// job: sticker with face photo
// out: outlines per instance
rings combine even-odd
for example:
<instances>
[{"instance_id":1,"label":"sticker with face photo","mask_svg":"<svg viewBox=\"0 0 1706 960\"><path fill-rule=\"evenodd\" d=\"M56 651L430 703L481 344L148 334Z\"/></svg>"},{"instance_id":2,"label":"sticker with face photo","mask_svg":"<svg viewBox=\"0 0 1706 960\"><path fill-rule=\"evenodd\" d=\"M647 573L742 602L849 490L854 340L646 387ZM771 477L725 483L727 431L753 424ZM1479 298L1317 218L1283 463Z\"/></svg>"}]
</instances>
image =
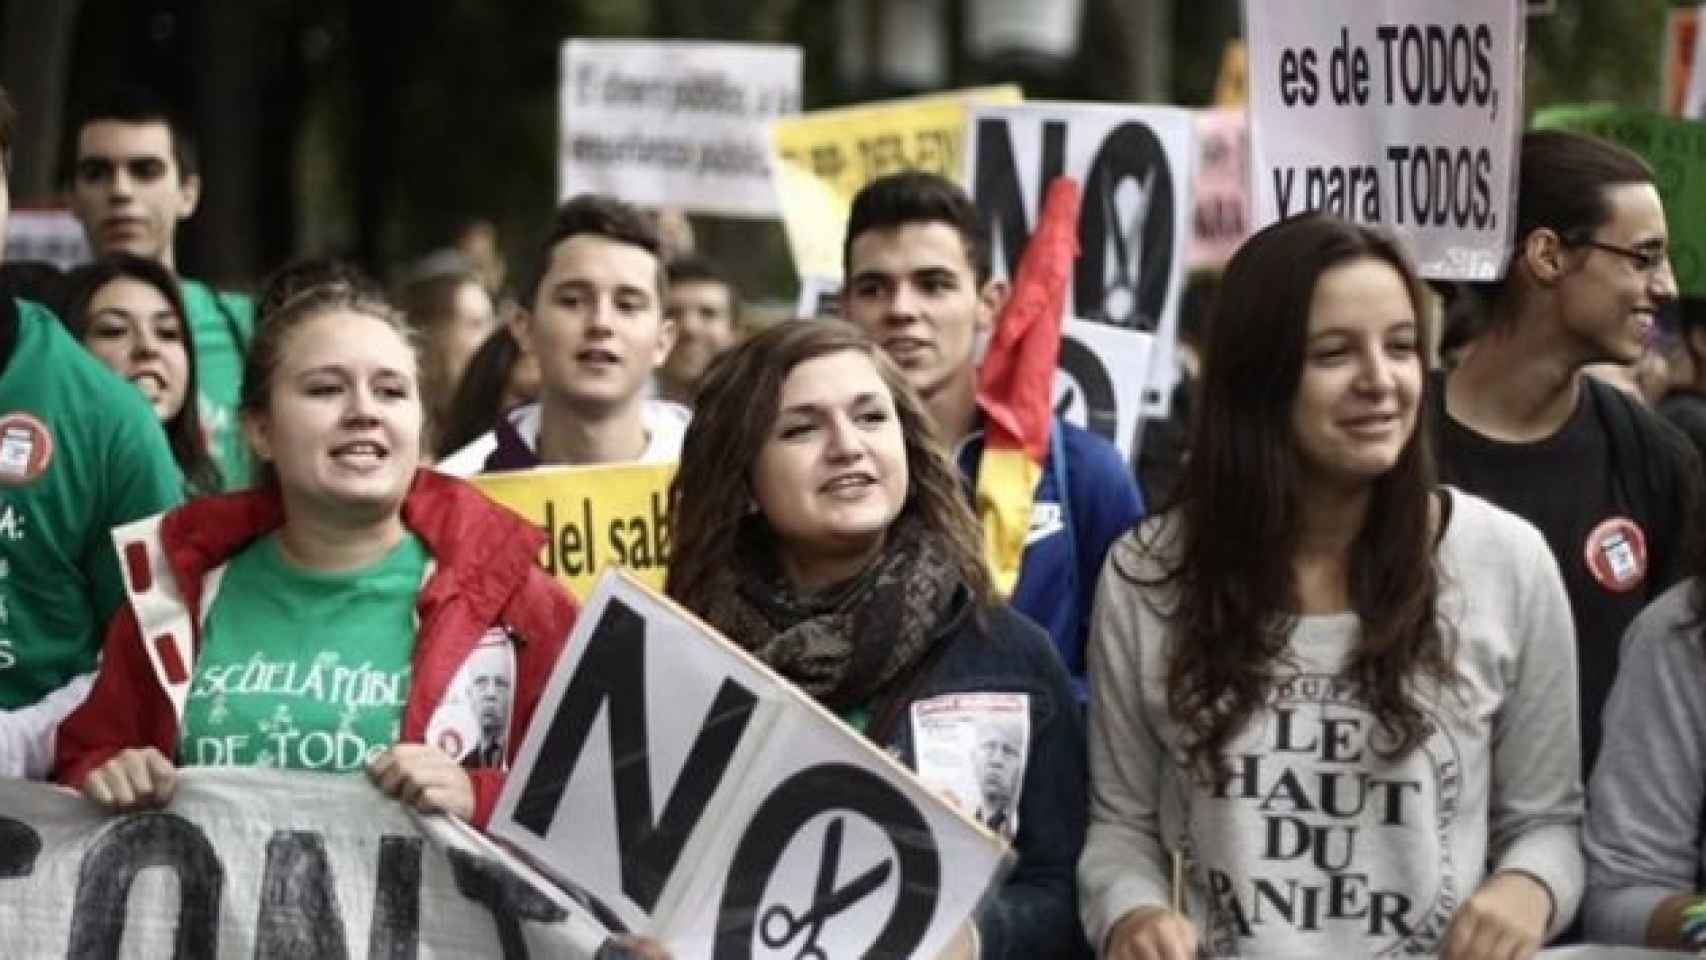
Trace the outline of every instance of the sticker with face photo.
<instances>
[{"instance_id":1,"label":"sticker with face photo","mask_svg":"<svg viewBox=\"0 0 1706 960\"><path fill-rule=\"evenodd\" d=\"M1017 834L1019 802L1028 755L1029 729L1029 695L1020 693L966 693L945 695L915 702L910 710L916 760L916 773L931 789L994 832L1010 840Z\"/></svg>"},{"instance_id":2,"label":"sticker with face photo","mask_svg":"<svg viewBox=\"0 0 1706 960\"><path fill-rule=\"evenodd\" d=\"M502 768L507 766L507 744L514 697L515 661L513 645L508 630L496 626L487 632L459 669L428 726L427 742L438 747L470 768Z\"/></svg>"}]
</instances>

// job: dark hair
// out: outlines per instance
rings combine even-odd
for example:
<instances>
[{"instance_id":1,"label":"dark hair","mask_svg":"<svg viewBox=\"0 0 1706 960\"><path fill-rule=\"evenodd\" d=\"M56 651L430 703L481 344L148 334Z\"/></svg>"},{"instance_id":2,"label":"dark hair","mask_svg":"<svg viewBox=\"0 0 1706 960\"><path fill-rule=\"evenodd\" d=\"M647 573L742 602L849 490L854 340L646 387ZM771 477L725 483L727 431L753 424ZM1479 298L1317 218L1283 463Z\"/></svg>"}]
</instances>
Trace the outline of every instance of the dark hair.
<instances>
[{"instance_id":1,"label":"dark hair","mask_svg":"<svg viewBox=\"0 0 1706 960\"><path fill-rule=\"evenodd\" d=\"M1706 298L1683 295L1674 300L1660 305L1660 326L1669 326L1672 333L1683 341L1683 345L1693 362L1706 366L1706 356L1698 355L1689 339L1689 332L1706 327Z\"/></svg>"},{"instance_id":2,"label":"dark hair","mask_svg":"<svg viewBox=\"0 0 1706 960\"><path fill-rule=\"evenodd\" d=\"M0 86L0 171L9 171L13 132L17 117L17 112L4 86Z\"/></svg>"},{"instance_id":3,"label":"dark hair","mask_svg":"<svg viewBox=\"0 0 1706 960\"><path fill-rule=\"evenodd\" d=\"M238 409L244 414L255 415L269 411L272 382L290 335L309 320L331 311L348 310L379 319L396 330L412 350L416 345L411 331L385 298L379 286L353 265L331 259L317 260L298 260L272 276L257 311L256 331L245 359ZM257 487L277 486L277 473L272 463L261 463L256 471Z\"/></svg>"},{"instance_id":4,"label":"dark hair","mask_svg":"<svg viewBox=\"0 0 1706 960\"><path fill-rule=\"evenodd\" d=\"M868 230L892 228L907 224L940 222L948 225L959 233L976 282L981 286L991 275L991 258L981 214L963 188L942 176L922 171L907 171L879 178L864 186L854 198L843 245L843 267L851 277L851 258L854 241Z\"/></svg>"},{"instance_id":5,"label":"dark hair","mask_svg":"<svg viewBox=\"0 0 1706 960\"><path fill-rule=\"evenodd\" d=\"M487 432L502 413L501 405L513 371L522 354L519 344L508 327L500 325L471 356L452 397L438 443L440 454L454 453Z\"/></svg>"},{"instance_id":6,"label":"dark hair","mask_svg":"<svg viewBox=\"0 0 1706 960\"><path fill-rule=\"evenodd\" d=\"M15 298L31 300L49 308L55 315L63 317L66 311L64 301L65 272L56 263L40 260L13 260L0 263L0 298Z\"/></svg>"},{"instance_id":7,"label":"dark hair","mask_svg":"<svg viewBox=\"0 0 1706 960\"><path fill-rule=\"evenodd\" d=\"M1321 214L1303 214L1265 228L1244 243L1228 265L1209 327L1190 448L1180 484L1182 494L1164 535L1153 528L1140 545L1163 562L1161 580L1149 581L1115 561L1115 571L1140 586L1171 585L1177 603L1161 613L1173 626L1167 682L1169 712L1185 734L1183 746L1192 770L1210 780L1224 773L1227 746L1264 703L1287 660L1287 635L1295 623L1296 585L1292 564L1298 546L1300 503L1308 494L1290 420L1304 365L1311 298L1322 274L1340 265L1368 258L1389 265L1403 278L1427 343L1427 307L1413 268L1393 241L1376 231ZM1361 621L1360 640L1343 673L1362 690L1398 756L1425 737L1428 722L1412 686L1418 672L1448 682L1456 675L1435 607L1439 584L1430 503L1437 486L1426 426L1428 380L1423 376L1416 427L1392 469L1373 481L1368 512L1348 556L1350 604Z\"/></svg>"},{"instance_id":8,"label":"dark hair","mask_svg":"<svg viewBox=\"0 0 1706 960\"><path fill-rule=\"evenodd\" d=\"M662 245L656 226L637 209L610 196L597 194L578 194L558 207L552 225L536 248L534 260L529 266L519 293L519 301L530 310L536 302L539 286L544 280L553 252L559 243L577 235L589 234L639 247L659 260L656 295L661 302L666 283L662 261Z\"/></svg>"},{"instance_id":9,"label":"dark hair","mask_svg":"<svg viewBox=\"0 0 1706 960\"><path fill-rule=\"evenodd\" d=\"M666 266L666 276L668 283L673 284L688 282L709 282L721 284L732 288L733 285L724 271L708 258L697 254L687 254L671 260Z\"/></svg>"},{"instance_id":10,"label":"dark hair","mask_svg":"<svg viewBox=\"0 0 1706 960\"><path fill-rule=\"evenodd\" d=\"M1207 327L1212 316L1222 279L1219 271L1199 270L1188 275L1181 297L1177 325L1177 340L1199 348L1204 341Z\"/></svg>"},{"instance_id":11,"label":"dark hair","mask_svg":"<svg viewBox=\"0 0 1706 960\"><path fill-rule=\"evenodd\" d=\"M471 286L489 298L485 286L467 258L453 250L427 257L398 291L396 301L410 327L421 340L422 351L429 353L433 350L431 337L445 324L456 317L458 296L465 287ZM431 431L436 434L442 429L436 414L447 408L456 386L453 382L441 382L439 365L435 363L422 371L422 388L432 420Z\"/></svg>"},{"instance_id":12,"label":"dark hair","mask_svg":"<svg viewBox=\"0 0 1706 960\"><path fill-rule=\"evenodd\" d=\"M792 370L805 361L842 352L856 352L872 362L893 397L906 449L909 483L902 515L916 517L926 529L940 536L956 571L981 604L989 601L994 591L982 557L980 528L965 499L959 472L937 440L929 413L902 373L864 332L842 321L790 320L775 324L717 358L700 382L676 473L668 492L672 552L664 591L691 611L707 610L718 574L735 562L736 547L751 499L751 471L776 422L782 386Z\"/></svg>"},{"instance_id":13,"label":"dark hair","mask_svg":"<svg viewBox=\"0 0 1706 960\"><path fill-rule=\"evenodd\" d=\"M431 269L418 272L402 284L397 293L398 305L411 327L422 333L428 332L440 323L454 316L457 294L465 285L473 285L485 289L478 274L466 259L459 256L434 262Z\"/></svg>"},{"instance_id":14,"label":"dark hair","mask_svg":"<svg viewBox=\"0 0 1706 960\"><path fill-rule=\"evenodd\" d=\"M114 121L132 124L160 123L166 126L171 142L174 160L180 179L199 175L199 159L194 139L182 117L166 100L150 89L137 85L127 84L110 88L89 102L76 114L76 122L69 127L66 173L66 181L74 180L81 133L88 124L103 121Z\"/></svg>"},{"instance_id":15,"label":"dark hair","mask_svg":"<svg viewBox=\"0 0 1706 960\"><path fill-rule=\"evenodd\" d=\"M63 320L78 342L84 342L88 331L90 305L101 289L117 279L131 279L148 285L159 293L179 322L186 362L186 378L183 403L179 411L162 424L172 453L184 475L188 492L192 495L217 492L222 486L221 474L207 447L199 413L197 366L188 317L176 278L167 267L153 260L122 253L110 255L72 270L63 281L64 299Z\"/></svg>"},{"instance_id":16,"label":"dark hair","mask_svg":"<svg viewBox=\"0 0 1706 960\"><path fill-rule=\"evenodd\" d=\"M347 261L330 257L311 256L296 258L275 269L264 281L256 305L257 326L261 325L285 303L294 299L305 290L317 287L342 284L359 290L366 299L383 302L385 298L382 290L374 280L358 267Z\"/></svg>"},{"instance_id":17,"label":"dark hair","mask_svg":"<svg viewBox=\"0 0 1706 960\"><path fill-rule=\"evenodd\" d=\"M666 280L669 287L690 283L709 283L721 285L728 293L731 324L738 329L740 322L740 303L737 288L726 272L710 259L698 254L688 254L671 260L666 266Z\"/></svg>"},{"instance_id":18,"label":"dark hair","mask_svg":"<svg viewBox=\"0 0 1706 960\"><path fill-rule=\"evenodd\" d=\"M1655 183L1652 169L1640 156L1619 145L1587 135L1558 130L1537 130L1524 133L1521 143L1517 217L1514 238L1515 248L1520 251L1530 232L1547 227L1568 240L1582 239L1610 220L1611 214L1605 193L1607 187L1625 184Z\"/></svg>"},{"instance_id":19,"label":"dark hair","mask_svg":"<svg viewBox=\"0 0 1706 960\"><path fill-rule=\"evenodd\" d=\"M1605 188L1626 184L1655 183L1654 171L1641 157L1618 145L1588 135L1560 130L1530 130L1523 135L1520 147L1517 211L1509 262L1501 280L1462 282L1447 300L1449 341L1441 347L1457 348L1488 331L1501 328L1514 320L1515 310L1494 309L1500 299L1517 293L1516 276L1528 238L1536 229L1550 229L1567 243L1579 243L1612 218Z\"/></svg>"}]
</instances>

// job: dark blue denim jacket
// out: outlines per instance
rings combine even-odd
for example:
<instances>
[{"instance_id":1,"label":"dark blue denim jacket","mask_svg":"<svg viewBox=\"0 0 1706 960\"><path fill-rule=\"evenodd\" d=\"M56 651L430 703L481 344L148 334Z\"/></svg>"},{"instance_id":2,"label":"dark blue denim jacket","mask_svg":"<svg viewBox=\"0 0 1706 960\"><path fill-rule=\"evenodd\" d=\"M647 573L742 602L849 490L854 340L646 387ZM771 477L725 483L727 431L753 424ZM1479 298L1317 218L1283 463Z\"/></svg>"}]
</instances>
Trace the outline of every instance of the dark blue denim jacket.
<instances>
[{"instance_id":1,"label":"dark blue denim jacket","mask_svg":"<svg viewBox=\"0 0 1706 960\"><path fill-rule=\"evenodd\" d=\"M1090 956L1078 919L1075 880L1076 862L1084 841L1087 807L1086 743L1082 717L1067 673L1046 631L1004 605L986 609L980 619L967 603L947 625L927 669L885 714L896 720L870 732L910 767L916 767L909 710L910 703L949 693L1002 692L1029 694L1030 736L1019 804L1019 828L1014 845L1017 863L997 894L988 900L978 922L983 958L1073 958Z\"/></svg>"}]
</instances>

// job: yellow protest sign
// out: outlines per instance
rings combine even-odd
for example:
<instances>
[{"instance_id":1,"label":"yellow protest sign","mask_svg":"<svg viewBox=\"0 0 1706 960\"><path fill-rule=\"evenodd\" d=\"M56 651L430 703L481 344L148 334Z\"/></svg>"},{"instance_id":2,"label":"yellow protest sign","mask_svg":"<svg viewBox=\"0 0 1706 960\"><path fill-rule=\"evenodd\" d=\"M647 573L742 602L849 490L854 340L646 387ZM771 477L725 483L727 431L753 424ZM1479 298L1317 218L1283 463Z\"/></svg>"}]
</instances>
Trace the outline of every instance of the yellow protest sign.
<instances>
[{"instance_id":1,"label":"yellow protest sign","mask_svg":"<svg viewBox=\"0 0 1706 960\"><path fill-rule=\"evenodd\" d=\"M967 107L975 103L1010 104L1022 102L1022 91L1015 85L1001 85L817 111L771 121L769 128L773 176L796 269L802 277L840 278L842 271L842 242L853 197L866 183L888 174L910 169L931 171L961 182L964 175L963 149Z\"/></svg>"},{"instance_id":2,"label":"yellow protest sign","mask_svg":"<svg viewBox=\"0 0 1706 960\"><path fill-rule=\"evenodd\" d=\"M669 485L677 468L674 463L553 466L521 471L477 476L470 479L484 493L539 526L549 539L540 559L543 568L558 578L578 600L587 596L598 573L608 566L622 567L653 588L661 590L669 558L671 539L667 516Z\"/></svg>"}]
</instances>

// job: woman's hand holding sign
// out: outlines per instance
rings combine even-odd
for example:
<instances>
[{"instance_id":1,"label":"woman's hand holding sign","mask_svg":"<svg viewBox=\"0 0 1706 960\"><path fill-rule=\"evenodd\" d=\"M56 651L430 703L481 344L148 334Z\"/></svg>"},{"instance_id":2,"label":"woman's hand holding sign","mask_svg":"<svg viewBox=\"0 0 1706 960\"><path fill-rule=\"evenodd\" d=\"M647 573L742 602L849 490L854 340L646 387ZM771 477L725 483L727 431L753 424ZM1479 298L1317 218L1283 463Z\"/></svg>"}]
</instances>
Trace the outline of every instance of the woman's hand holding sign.
<instances>
[{"instance_id":1,"label":"woman's hand holding sign","mask_svg":"<svg viewBox=\"0 0 1706 960\"><path fill-rule=\"evenodd\" d=\"M83 785L83 792L88 798L111 812L164 807L175 793L178 778L173 764L156 748L146 747L121 750L88 775Z\"/></svg>"},{"instance_id":2,"label":"woman's hand holding sign","mask_svg":"<svg viewBox=\"0 0 1706 960\"><path fill-rule=\"evenodd\" d=\"M475 807L473 785L466 770L454 759L436 747L424 744L403 743L377 754L368 765L369 776L382 791L423 812L445 812L466 821L473 818Z\"/></svg>"},{"instance_id":3,"label":"woman's hand holding sign","mask_svg":"<svg viewBox=\"0 0 1706 960\"><path fill-rule=\"evenodd\" d=\"M1195 926L1183 915L1161 906L1139 907L1126 914L1109 933L1105 955L1110 960L1190 960L1196 956L1198 937Z\"/></svg>"},{"instance_id":4,"label":"woman's hand holding sign","mask_svg":"<svg viewBox=\"0 0 1706 960\"><path fill-rule=\"evenodd\" d=\"M1535 956L1543 942L1553 909L1552 895L1543 884L1525 873L1510 871L1496 874L1485 881L1454 917L1441 955L1448 960L1523 960Z\"/></svg>"}]
</instances>

